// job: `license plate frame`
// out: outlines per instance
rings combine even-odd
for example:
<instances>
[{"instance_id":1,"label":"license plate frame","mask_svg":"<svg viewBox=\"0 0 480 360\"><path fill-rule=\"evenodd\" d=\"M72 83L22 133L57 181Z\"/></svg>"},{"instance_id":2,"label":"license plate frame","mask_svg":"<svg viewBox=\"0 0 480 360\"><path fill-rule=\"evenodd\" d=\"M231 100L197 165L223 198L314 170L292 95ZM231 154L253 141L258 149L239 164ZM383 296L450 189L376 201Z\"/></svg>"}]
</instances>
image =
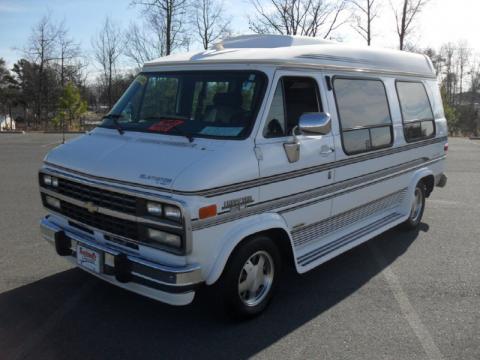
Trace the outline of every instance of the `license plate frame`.
<instances>
[{"instance_id":1,"label":"license plate frame","mask_svg":"<svg viewBox=\"0 0 480 360\"><path fill-rule=\"evenodd\" d=\"M102 272L103 262L103 252L98 251L84 245L78 244L76 252L76 261L78 266L82 268L99 274Z\"/></svg>"}]
</instances>

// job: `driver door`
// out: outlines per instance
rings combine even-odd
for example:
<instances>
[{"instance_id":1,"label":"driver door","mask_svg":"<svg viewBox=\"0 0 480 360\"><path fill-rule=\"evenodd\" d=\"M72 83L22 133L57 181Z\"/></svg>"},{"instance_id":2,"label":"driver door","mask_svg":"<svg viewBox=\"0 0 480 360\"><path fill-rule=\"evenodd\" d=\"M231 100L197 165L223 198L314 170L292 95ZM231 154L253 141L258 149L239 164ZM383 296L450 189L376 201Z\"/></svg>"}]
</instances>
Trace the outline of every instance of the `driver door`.
<instances>
[{"instance_id":1,"label":"driver door","mask_svg":"<svg viewBox=\"0 0 480 360\"><path fill-rule=\"evenodd\" d=\"M256 149L259 160L260 177L266 180L260 187L260 198L262 202L275 200L286 211L282 213L290 229L301 227L328 218L331 213L332 200L326 200L305 206L305 200L309 200L309 191L332 184L334 177L333 170L323 170L318 168L335 160L334 144L332 134L322 135L299 135L295 138L292 134L293 129L298 125L298 120L303 113L320 112L329 112L324 107L326 103L320 81L322 78L320 73L305 76L293 71L278 71L275 75L273 90L269 96L266 114L256 140ZM295 148L295 139L299 153L298 160L294 161L287 154L287 149ZM286 200L294 201L291 205L284 206Z\"/></svg>"}]
</instances>

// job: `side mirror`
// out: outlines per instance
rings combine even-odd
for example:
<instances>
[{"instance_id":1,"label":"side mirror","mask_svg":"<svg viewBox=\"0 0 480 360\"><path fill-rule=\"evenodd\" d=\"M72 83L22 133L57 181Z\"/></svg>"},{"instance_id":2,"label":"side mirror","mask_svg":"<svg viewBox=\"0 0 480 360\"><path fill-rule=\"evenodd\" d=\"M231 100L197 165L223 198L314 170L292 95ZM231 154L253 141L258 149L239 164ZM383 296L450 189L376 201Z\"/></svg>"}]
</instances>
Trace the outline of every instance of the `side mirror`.
<instances>
[{"instance_id":1,"label":"side mirror","mask_svg":"<svg viewBox=\"0 0 480 360\"><path fill-rule=\"evenodd\" d=\"M301 115L299 119L299 123L298 127L301 132L307 134L314 134L325 135L331 132L331 119L330 114L322 112L316 112L314 113L305 113Z\"/></svg>"}]
</instances>

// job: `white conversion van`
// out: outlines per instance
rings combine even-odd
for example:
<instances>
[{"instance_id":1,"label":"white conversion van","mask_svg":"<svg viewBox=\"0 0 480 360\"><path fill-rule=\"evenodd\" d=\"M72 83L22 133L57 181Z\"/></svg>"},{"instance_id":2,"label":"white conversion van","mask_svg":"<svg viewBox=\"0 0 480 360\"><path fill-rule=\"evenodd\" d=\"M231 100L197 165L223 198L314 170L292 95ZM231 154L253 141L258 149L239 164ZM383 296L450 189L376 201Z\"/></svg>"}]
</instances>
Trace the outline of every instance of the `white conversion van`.
<instances>
[{"instance_id":1,"label":"white conversion van","mask_svg":"<svg viewBox=\"0 0 480 360\"><path fill-rule=\"evenodd\" d=\"M54 245L56 252L95 276L126 289L174 305L189 304L200 286L217 284L225 303L237 314L250 317L265 309L278 282L282 264L292 263L299 273L303 273L397 225L411 230L420 224L426 200L436 186L445 186L444 166L447 148L447 128L440 95L432 63L426 56L404 52L355 47L309 38L267 35L238 37L223 41L210 50L195 53L172 55L147 63L128 89L96 129L52 150L46 157L39 174L41 198L48 214L41 222L42 237Z\"/></svg>"}]
</instances>

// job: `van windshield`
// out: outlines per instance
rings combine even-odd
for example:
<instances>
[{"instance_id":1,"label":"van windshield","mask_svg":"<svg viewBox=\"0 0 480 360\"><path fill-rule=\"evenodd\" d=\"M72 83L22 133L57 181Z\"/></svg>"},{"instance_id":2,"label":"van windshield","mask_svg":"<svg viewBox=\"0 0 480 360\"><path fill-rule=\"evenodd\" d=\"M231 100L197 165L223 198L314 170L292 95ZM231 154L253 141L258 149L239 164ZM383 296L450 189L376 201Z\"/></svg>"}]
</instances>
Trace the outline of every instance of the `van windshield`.
<instances>
[{"instance_id":1,"label":"van windshield","mask_svg":"<svg viewBox=\"0 0 480 360\"><path fill-rule=\"evenodd\" d=\"M257 112L262 100L266 82L264 73L249 71L191 71L187 72L163 73L143 73L139 74L101 123L99 127L116 128L127 131L154 132L154 133L194 137L221 138L240 139L248 136L253 125Z\"/></svg>"}]
</instances>

